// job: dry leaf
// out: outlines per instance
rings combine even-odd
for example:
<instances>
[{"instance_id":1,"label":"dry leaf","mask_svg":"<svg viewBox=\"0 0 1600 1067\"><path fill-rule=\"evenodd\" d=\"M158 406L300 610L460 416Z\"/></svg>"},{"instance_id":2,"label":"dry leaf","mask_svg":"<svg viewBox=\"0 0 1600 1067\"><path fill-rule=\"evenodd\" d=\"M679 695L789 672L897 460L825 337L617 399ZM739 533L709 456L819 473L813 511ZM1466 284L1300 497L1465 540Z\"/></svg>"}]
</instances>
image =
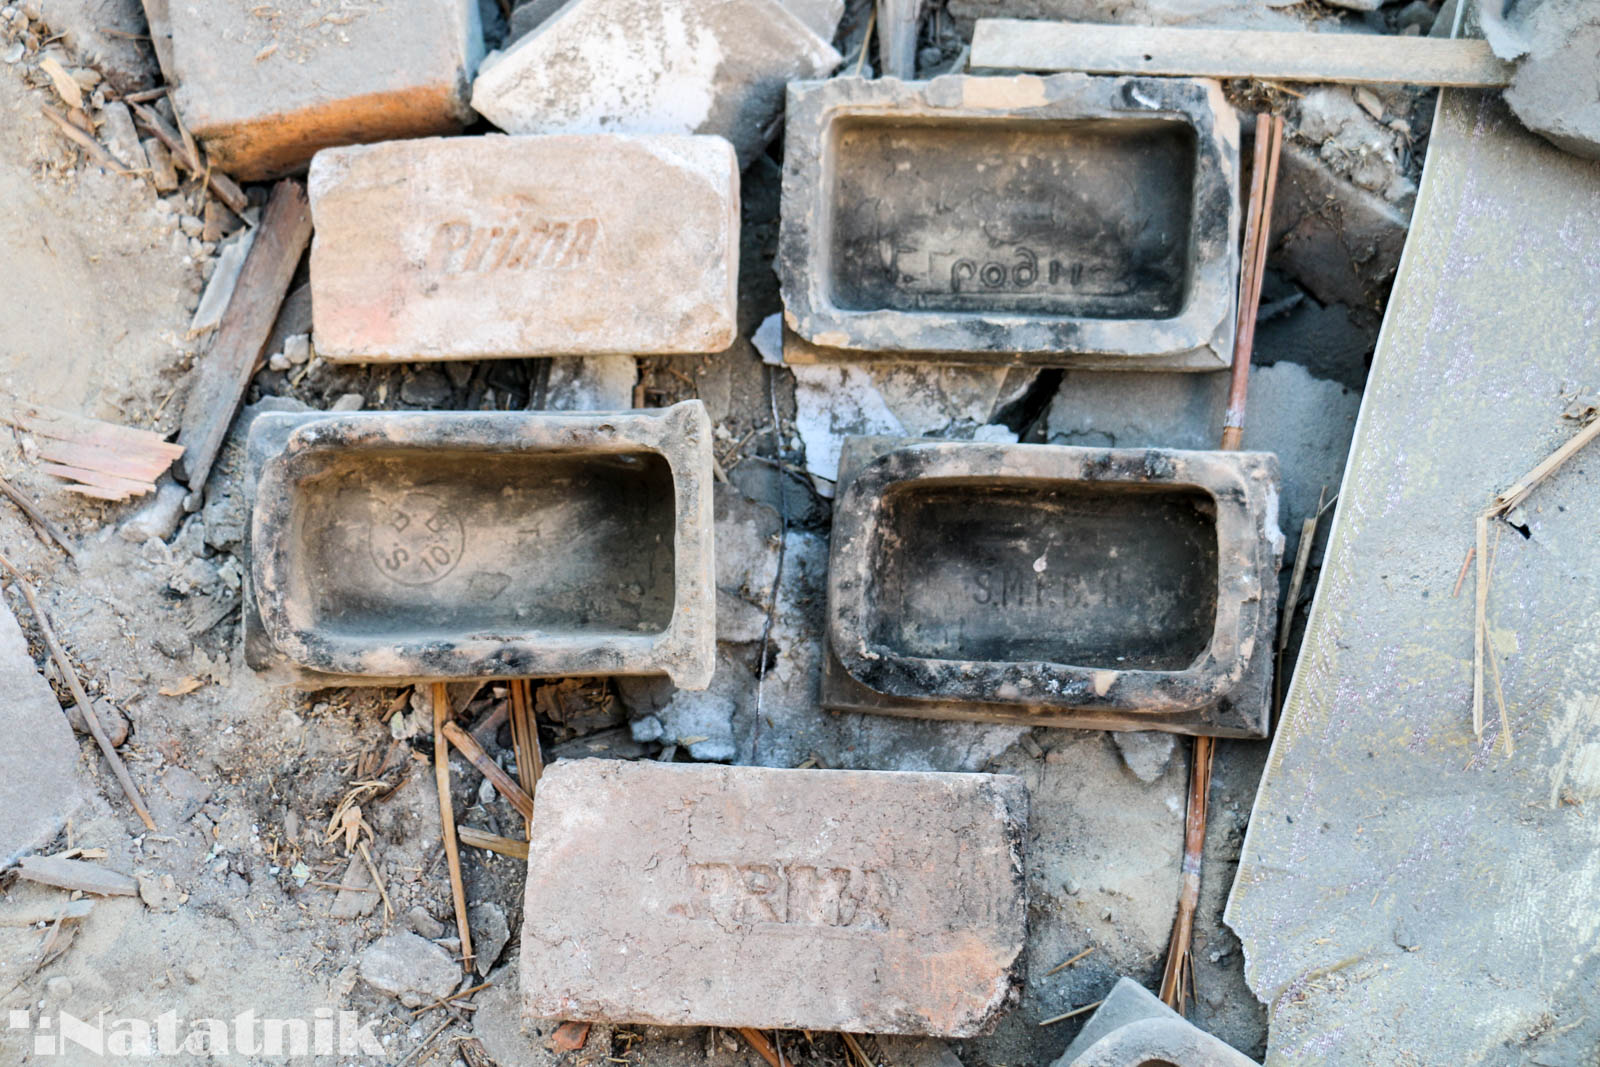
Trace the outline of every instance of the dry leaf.
<instances>
[{"instance_id":1,"label":"dry leaf","mask_svg":"<svg viewBox=\"0 0 1600 1067\"><path fill-rule=\"evenodd\" d=\"M83 105L82 89L77 82L58 60L51 56L47 56L40 62L40 68L48 74L58 94L64 102L74 109L82 109Z\"/></svg>"},{"instance_id":2,"label":"dry leaf","mask_svg":"<svg viewBox=\"0 0 1600 1067\"><path fill-rule=\"evenodd\" d=\"M193 676L188 676L174 686L161 688L158 693L163 696L174 697L189 694L201 688L203 684L199 679Z\"/></svg>"}]
</instances>

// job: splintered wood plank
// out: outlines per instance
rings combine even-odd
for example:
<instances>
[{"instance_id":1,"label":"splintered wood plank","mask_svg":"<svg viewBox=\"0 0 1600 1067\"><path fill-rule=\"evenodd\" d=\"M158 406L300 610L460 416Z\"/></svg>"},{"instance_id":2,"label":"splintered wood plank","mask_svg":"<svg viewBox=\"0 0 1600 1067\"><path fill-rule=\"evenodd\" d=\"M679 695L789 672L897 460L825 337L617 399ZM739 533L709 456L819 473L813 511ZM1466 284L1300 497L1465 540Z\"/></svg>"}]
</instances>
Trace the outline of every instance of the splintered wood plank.
<instances>
[{"instance_id":1,"label":"splintered wood plank","mask_svg":"<svg viewBox=\"0 0 1600 1067\"><path fill-rule=\"evenodd\" d=\"M45 463L40 465L40 470L44 473L79 483L83 486L120 494L116 499L125 499L131 496L139 496L154 490L154 482L123 477L87 468L63 465L58 463Z\"/></svg>"},{"instance_id":2,"label":"splintered wood plank","mask_svg":"<svg viewBox=\"0 0 1600 1067\"><path fill-rule=\"evenodd\" d=\"M1513 66L1496 57L1484 40L1392 36L1364 33L1318 33L1295 31L1244 31L1114 25L1008 19L979 19L976 24L969 67L974 72L1006 70L1242 78L1287 81L1502 88L1509 84Z\"/></svg>"},{"instance_id":3,"label":"splintered wood plank","mask_svg":"<svg viewBox=\"0 0 1600 1067\"><path fill-rule=\"evenodd\" d=\"M95 419L32 403L17 403L0 412L0 421L41 437L75 442L94 447L135 451L175 459L184 452L181 446L167 441L159 433Z\"/></svg>"},{"instance_id":4,"label":"splintered wood plank","mask_svg":"<svg viewBox=\"0 0 1600 1067\"><path fill-rule=\"evenodd\" d=\"M155 460L141 455L85 446L66 441L44 440L38 443L40 458L49 463L84 469L144 483L151 483L170 466L170 461L164 458Z\"/></svg>"},{"instance_id":5,"label":"splintered wood plank","mask_svg":"<svg viewBox=\"0 0 1600 1067\"><path fill-rule=\"evenodd\" d=\"M123 426L25 402L16 402L0 410L0 422L25 431L36 437L43 472L80 484L69 485L68 490L99 499L118 501L152 492L156 481L184 451L181 446L168 442L156 432Z\"/></svg>"},{"instance_id":6,"label":"splintered wood plank","mask_svg":"<svg viewBox=\"0 0 1600 1067\"><path fill-rule=\"evenodd\" d=\"M286 180L275 185L255 241L247 258L209 352L203 357L185 406L178 441L186 450L177 470L191 490L198 491L203 485L240 404L258 355L268 338L295 269L309 241L312 225L305 189L297 182Z\"/></svg>"}]
</instances>

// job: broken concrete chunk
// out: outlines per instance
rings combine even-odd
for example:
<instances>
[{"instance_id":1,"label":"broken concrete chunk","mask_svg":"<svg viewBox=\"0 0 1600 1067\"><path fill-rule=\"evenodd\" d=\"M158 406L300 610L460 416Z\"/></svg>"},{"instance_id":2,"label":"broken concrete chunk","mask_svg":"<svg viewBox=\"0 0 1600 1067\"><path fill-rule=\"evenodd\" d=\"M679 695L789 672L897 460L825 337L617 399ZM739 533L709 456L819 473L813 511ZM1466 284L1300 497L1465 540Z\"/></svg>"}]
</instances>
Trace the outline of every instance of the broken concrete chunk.
<instances>
[{"instance_id":1,"label":"broken concrete chunk","mask_svg":"<svg viewBox=\"0 0 1600 1067\"><path fill-rule=\"evenodd\" d=\"M668 408L604 414L379 412L260 415L250 430L247 482L253 486L246 660L276 681L317 686L399 680L574 675L665 674L685 688L705 688L714 664L711 429L703 405L696 399Z\"/></svg>"},{"instance_id":2,"label":"broken concrete chunk","mask_svg":"<svg viewBox=\"0 0 1600 1067\"><path fill-rule=\"evenodd\" d=\"M1110 734L1130 772L1142 782L1152 783L1160 779L1170 764L1175 746L1175 739L1172 734L1154 731L1115 731Z\"/></svg>"},{"instance_id":3,"label":"broken concrete chunk","mask_svg":"<svg viewBox=\"0 0 1600 1067\"><path fill-rule=\"evenodd\" d=\"M159 875L141 875L137 877L138 894L143 903L153 911L166 912L176 911L181 906L183 895L171 874L164 873Z\"/></svg>"},{"instance_id":4,"label":"broken concrete chunk","mask_svg":"<svg viewBox=\"0 0 1600 1067\"><path fill-rule=\"evenodd\" d=\"M330 917L337 919L352 919L372 914L381 898L380 894L362 857L356 854L351 859L339 881L342 888L338 890L329 910Z\"/></svg>"},{"instance_id":5,"label":"broken concrete chunk","mask_svg":"<svg viewBox=\"0 0 1600 1067\"><path fill-rule=\"evenodd\" d=\"M262 180L301 170L317 151L330 146L381 141L457 131L472 119L465 92L484 50L477 0L418 0L405 4L335 8L295 3L283 8L190 2L172 3L169 11L177 111L217 168L244 180Z\"/></svg>"},{"instance_id":6,"label":"broken concrete chunk","mask_svg":"<svg viewBox=\"0 0 1600 1067\"><path fill-rule=\"evenodd\" d=\"M1147 358L1182 369L1218 369L1231 364L1238 219L1238 118L1214 81L1186 79L1057 76L973 77L951 75L924 82L843 78L790 86L778 263L786 323L811 345L871 352L1009 353L1115 357L1120 368L1139 369Z\"/></svg>"},{"instance_id":7,"label":"broken concrete chunk","mask_svg":"<svg viewBox=\"0 0 1600 1067\"><path fill-rule=\"evenodd\" d=\"M776 0L576 0L557 11L482 70L473 86L472 106L502 130L516 134L616 132L719 134L734 143L741 166L750 163L766 144L769 128L783 107L784 87L791 80L826 76L840 63L840 55L798 16Z\"/></svg>"},{"instance_id":8,"label":"broken concrete chunk","mask_svg":"<svg viewBox=\"0 0 1600 1067\"><path fill-rule=\"evenodd\" d=\"M168 193L177 190L179 186L179 178L169 149L159 139L149 138L141 142L153 186L158 193Z\"/></svg>"},{"instance_id":9,"label":"broken concrete chunk","mask_svg":"<svg viewBox=\"0 0 1600 1067\"><path fill-rule=\"evenodd\" d=\"M107 102L101 112L102 125L100 132L108 150L125 168L136 171L145 170L147 163L130 110L126 104L119 101Z\"/></svg>"},{"instance_id":10,"label":"broken concrete chunk","mask_svg":"<svg viewBox=\"0 0 1600 1067\"><path fill-rule=\"evenodd\" d=\"M596 135L585 136L436 138L325 151L313 163L308 187L316 230L310 259L317 354L331 360L404 361L513 356L716 352L734 342L739 237L739 178L732 150L720 137Z\"/></svg>"},{"instance_id":11,"label":"broken concrete chunk","mask_svg":"<svg viewBox=\"0 0 1600 1067\"><path fill-rule=\"evenodd\" d=\"M828 645L821 700L830 708L927 717L1245 737L1265 737L1282 534L1278 527L1278 462L1271 454L924 441L920 439L850 438L842 453L829 568Z\"/></svg>"},{"instance_id":12,"label":"broken concrete chunk","mask_svg":"<svg viewBox=\"0 0 1600 1067\"><path fill-rule=\"evenodd\" d=\"M87 796L78 769L79 750L73 732L47 681L38 672L20 626L7 605L0 600L0 703L0 736L27 740L26 744L12 743L0 748L0 866L9 865L25 852L49 843L84 802Z\"/></svg>"},{"instance_id":13,"label":"broken concrete chunk","mask_svg":"<svg viewBox=\"0 0 1600 1067\"><path fill-rule=\"evenodd\" d=\"M586 760L553 764L540 783L540 818L533 824L520 966L526 1010L536 1016L599 1021L971 1036L990 1028L1018 993L1026 917L1022 863L1028 796L1019 778L986 775L794 770Z\"/></svg>"},{"instance_id":14,"label":"broken concrete chunk","mask_svg":"<svg viewBox=\"0 0 1600 1067\"><path fill-rule=\"evenodd\" d=\"M421 994L430 1001L449 996L462 976L460 965L442 948L410 931L401 931L386 935L373 943L361 953L358 963L361 976L368 984L382 992L398 997Z\"/></svg>"},{"instance_id":15,"label":"broken concrete chunk","mask_svg":"<svg viewBox=\"0 0 1600 1067\"><path fill-rule=\"evenodd\" d=\"M1600 53L1600 15L1591 4L1545 0L1517 21L1528 43L1530 53L1519 63L1510 88L1505 93L1505 101L1523 124L1567 152L1592 159L1600 159L1600 102L1595 93L1578 90L1577 85L1593 82L1596 58ZM1524 4L1518 7L1519 14L1530 5Z\"/></svg>"},{"instance_id":16,"label":"broken concrete chunk","mask_svg":"<svg viewBox=\"0 0 1600 1067\"><path fill-rule=\"evenodd\" d=\"M1136 982L1124 976L1115 986L1053 1067L1125 1067L1161 1064L1170 1067L1256 1067L1255 1062L1188 1021Z\"/></svg>"},{"instance_id":17,"label":"broken concrete chunk","mask_svg":"<svg viewBox=\"0 0 1600 1067\"><path fill-rule=\"evenodd\" d=\"M490 901L481 901L470 905L468 912L475 954L475 969L480 976L487 976L510 939L509 927L504 909L498 904Z\"/></svg>"},{"instance_id":18,"label":"broken concrete chunk","mask_svg":"<svg viewBox=\"0 0 1600 1067\"><path fill-rule=\"evenodd\" d=\"M57 856L30 856L22 859L18 874L24 879L49 886L103 896L133 896L139 891L138 881L131 876L82 860L68 859Z\"/></svg>"}]
</instances>

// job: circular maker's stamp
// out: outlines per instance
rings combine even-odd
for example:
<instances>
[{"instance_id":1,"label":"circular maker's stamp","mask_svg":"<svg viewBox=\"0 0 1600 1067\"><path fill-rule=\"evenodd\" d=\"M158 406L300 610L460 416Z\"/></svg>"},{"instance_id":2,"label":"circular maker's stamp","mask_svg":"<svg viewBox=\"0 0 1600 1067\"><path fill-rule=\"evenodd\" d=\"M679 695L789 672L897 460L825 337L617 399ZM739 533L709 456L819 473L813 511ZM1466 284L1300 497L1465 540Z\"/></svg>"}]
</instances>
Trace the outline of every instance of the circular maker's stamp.
<instances>
[{"instance_id":1,"label":"circular maker's stamp","mask_svg":"<svg viewBox=\"0 0 1600 1067\"><path fill-rule=\"evenodd\" d=\"M413 586L433 584L448 575L460 561L464 545L464 529L460 520L440 498L428 493L412 492L395 501L375 501L369 532L369 544L372 557L380 573L399 584Z\"/></svg>"}]
</instances>

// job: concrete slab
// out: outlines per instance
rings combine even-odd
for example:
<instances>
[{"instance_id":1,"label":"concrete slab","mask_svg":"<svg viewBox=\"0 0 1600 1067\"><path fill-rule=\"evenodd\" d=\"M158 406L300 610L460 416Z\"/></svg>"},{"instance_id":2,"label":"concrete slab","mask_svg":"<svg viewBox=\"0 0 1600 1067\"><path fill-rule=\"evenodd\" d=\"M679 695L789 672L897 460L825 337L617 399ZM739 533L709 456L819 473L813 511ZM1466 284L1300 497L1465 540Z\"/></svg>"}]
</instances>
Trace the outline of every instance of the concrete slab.
<instances>
[{"instance_id":1,"label":"concrete slab","mask_svg":"<svg viewBox=\"0 0 1600 1067\"><path fill-rule=\"evenodd\" d=\"M168 4L176 109L191 132L202 142L213 165L241 180L261 180L301 170L318 150L331 146L392 140L458 131L472 119L466 91L484 50L477 0L417 0L403 6L373 5L319 8L315 3L296 2L278 6L188 2Z\"/></svg>"},{"instance_id":2,"label":"concrete slab","mask_svg":"<svg viewBox=\"0 0 1600 1067\"><path fill-rule=\"evenodd\" d=\"M1473 580L1452 596L1478 515L1489 501L1572 435L1575 426L1560 416L1573 383L1593 381L1600 296L1594 281L1600 238L1600 165L1567 156L1520 128L1494 96L1447 90L1441 94L1422 186L1358 425L1315 605L1247 836L1227 915L1243 944L1249 981L1272 1015L1268 1063L1581 1063L1600 1042L1592 994L1600 975L1591 896L1600 879L1600 828L1585 811L1600 794L1594 737L1600 721L1597 693L1600 548L1592 520L1600 506L1599 456L1583 453L1536 491L1516 529L1499 538L1488 607L1517 752L1504 756L1494 715L1481 741L1472 730Z\"/></svg>"},{"instance_id":3,"label":"concrete slab","mask_svg":"<svg viewBox=\"0 0 1600 1067\"><path fill-rule=\"evenodd\" d=\"M520 971L527 1012L540 1017L680 1026L770 1027L964 1037L988 1030L1018 995L1026 919L1022 853L1027 821L1027 789L1015 776L911 772L791 770L592 760L555 762L540 781L539 811L530 842Z\"/></svg>"},{"instance_id":4,"label":"concrete slab","mask_svg":"<svg viewBox=\"0 0 1600 1067\"><path fill-rule=\"evenodd\" d=\"M949 75L924 82L846 78L790 85L778 268L788 327L812 345L855 350L1117 357L1121 369L1138 369L1148 357L1185 369L1218 369L1231 363L1239 219L1237 118L1215 82L1177 79Z\"/></svg>"},{"instance_id":5,"label":"concrete slab","mask_svg":"<svg viewBox=\"0 0 1600 1067\"><path fill-rule=\"evenodd\" d=\"M432 138L324 151L313 161L308 186L315 231L311 254L312 309L317 352L328 360L395 362L537 355L575 356L718 352L734 342L739 249L739 177L730 145L720 137L599 135Z\"/></svg>"},{"instance_id":6,"label":"concrete slab","mask_svg":"<svg viewBox=\"0 0 1600 1067\"><path fill-rule=\"evenodd\" d=\"M794 11L775 0L573 0L551 14L499 56L485 63L472 89L472 107L499 128L513 134L612 132L720 134L735 145L741 165L748 165L766 145L772 123L783 108L784 85L792 80L827 76L840 63L840 55L806 23L821 25L829 15L806 6Z\"/></svg>"},{"instance_id":7,"label":"concrete slab","mask_svg":"<svg viewBox=\"0 0 1600 1067\"><path fill-rule=\"evenodd\" d=\"M1124 977L1119 980L1053 1067L1254 1067L1255 1062L1196 1027L1132 979Z\"/></svg>"},{"instance_id":8,"label":"concrete slab","mask_svg":"<svg viewBox=\"0 0 1600 1067\"><path fill-rule=\"evenodd\" d=\"M833 525L829 583L829 663L823 674L822 701L834 709L1047 725L1256 737L1267 734L1271 636L1275 621L1283 537L1278 527L1278 464L1271 454L922 441L917 439L853 438L845 442Z\"/></svg>"},{"instance_id":9,"label":"concrete slab","mask_svg":"<svg viewBox=\"0 0 1600 1067\"><path fill-rule=\"evenodd\" d=\"M262 415L250 429L248 482L252 486L246 643L249 664L276 682L301 685L390 684L397 680L576 675L665 674L685 688L705 689L713 671L715 620L712 550L711 427L699 400L669 408L611 413L383 413Z\"/></svg>"},{"instance_id":10,"label":"concrete slab","mask_svg":"<svg viewBox=\"0 0 1600 1067\"><path fill-rule=\"evenodd\" d=\"M49 843L88 797L78 769L79 750L74 734L48 683L37 671L21 628L5 602L0 599L0 694L0 735L9 740L0 749L0 866L10 866L24 853Z\"/></svg>"}]
</instances>

